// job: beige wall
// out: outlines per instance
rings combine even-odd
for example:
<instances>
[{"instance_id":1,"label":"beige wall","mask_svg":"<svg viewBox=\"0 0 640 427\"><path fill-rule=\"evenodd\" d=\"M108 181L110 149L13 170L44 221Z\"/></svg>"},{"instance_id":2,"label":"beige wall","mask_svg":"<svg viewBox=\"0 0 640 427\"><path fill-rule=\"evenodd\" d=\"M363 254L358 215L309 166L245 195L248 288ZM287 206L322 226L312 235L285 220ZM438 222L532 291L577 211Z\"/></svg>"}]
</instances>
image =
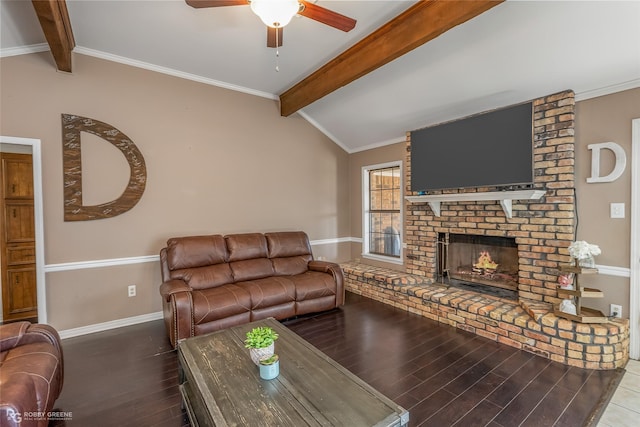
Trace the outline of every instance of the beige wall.
<instances>
[{"instance_id":1,"label":"beige wall","mask_svg":"<svg viewBox=\"0 0 640 427\"><path fill-rule=\"evenodd\" d=\"M640 117L640 88L577 102L576 107L576 146L575 150L576 174L576 188L579 222L576 239L596 244L601 248L602 254L596 257L596 263L600 265L630 268L631 168L632 120ZM610 183L586 183L586 179L591 175L591 152L586 146L602 142L615 142L624 148L627 158L626 170L620 178ZM623 317L629 317L629 278L598 274L600 275L585 277L583 282L587 286L598 288L604 292L605 298L585 300L584 305L599 309L608 314L610 303L623 304ZM607 150L603 150L601 154L600 176L606 176L613 168L613 155ZM626 210L624 219L611 219L609 215L611 202L620 202L625 203Z\"/></svg>"},{"instance_id":2,"label":"beige wall","mask_svg":"<svg viewBox=\"0 0 640 427\"><path fill-rule=\"evenodd\" d=\"M576 102L576 142L575 151L576 187L579 221L577 239L600 245L603 253L596 258L596 263L605 266L629 268L631 183L631 120L640 117L640 88ZM361 170L362 166L405 159L405 143L401 143L352 154L349 160L349 172L351 199L351 235L361 237L362 229ZM587 148L588 144L611 141L621 145L626 151L628 163L625 172L617 181L610 183L587 184L586 180L591 170L591 153ZM584 300L585 305L609 313L609 303L622 304L624 318L629 316L629 278L601 274L582 278L584 285L600 289L605 293L605 298ZM623 202L626 206L626 219L609 219L609 206L610 202ZM603 150L600 175L605 176L613 167L613 156ZM353 243L352 248L352 258L359 258L361 251L360 244ZM389 268L399 268L389 263Z\"/></svg>"},{"instance_id":3,"label":"beige wall","mask_svg":"<svg viewBox=\"0 0 640 427\"><path fill-rule=\"evenodd\" d=\"M349 236L348 154L299 116L281 118L276 101L257 97L78 54L74 54L74 70L72 74L56 72L48 52L0 59L1 110L0 135L42 139L44 203L45 261L47 265L99 260L156 255L169 237L182 235L304 229L312 240L332 239ZM63 222L63 195L61 113L81 115L108 123L126 134L140 149L146 161L148 180L146 190L139 203L131 210L115 218L78 222ZM49 272L46 276L48 322L62 330L160 311L158 263L153 262L133 265ZM83 138L83 168L85 204L112 200L122 192L128 178L128 168L118 149L99 139L85 134ZM323 244L313 248L319 256L343 261L349 258L348 245ZM127 285L138 284L138 297L126 297Z\"/></svg>"},{"instance_id":4,"label":"beige wall","mask_svg":"<svg viewBox=\"0 0 640 427\"><path fill-rule=\"evenodd\" d=\"M82 55L74 55L74 74L55 72L49 52L0 59L0 135L42 139L46 265L156 255L168 237L193 234L302 229L314 240L362 236L361 169L365 166L405 159L405 142L349 155L300 117L280 118L277 102ZM142 199L131 211L111 219L81 222L63 222L62 152L60 114L64 113L82 115L106 122L128 135L142 151L147 165L148 183ZM629 268L630 164L621 179L609 184L585 184L590 171L590 154L586 147L590 143L613 141L624 147L630 160L631 148L631 119L640 117L640 88L576 103L576 187L580 220L578 238L600 245L604 253L596 259L597 264ZM160 311L158 288L160 277L157 261L130 265L51 272L46 274L48 322L62 330ZM99 139L85 136L83 140L83 167L85 204L110 200L120 195L126 183L127 167L118 151ZM585 278L585 284L604 290L605 299L589 301L588 305L608 311L609 303L622 303L626 318L629 311L629 278L601 275ZM361 243L314 245L315 256L338 261L361 257ZM627 218L620 220L609 219L609 202L625 202ZM138 297L126 298L127 285L138 284ZM604 156L601 169L604 175L611 166L611 159Z\"/></svg>"}]
</instances>

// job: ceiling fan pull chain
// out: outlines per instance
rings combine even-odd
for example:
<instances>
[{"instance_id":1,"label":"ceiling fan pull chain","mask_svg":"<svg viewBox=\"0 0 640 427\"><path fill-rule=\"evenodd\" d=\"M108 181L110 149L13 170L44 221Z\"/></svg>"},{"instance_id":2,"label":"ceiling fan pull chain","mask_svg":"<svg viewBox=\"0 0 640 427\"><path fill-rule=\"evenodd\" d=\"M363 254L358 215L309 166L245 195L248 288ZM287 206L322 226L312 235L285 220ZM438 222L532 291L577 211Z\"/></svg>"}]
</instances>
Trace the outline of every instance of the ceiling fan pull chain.
<instances>
[{"instance_id":1,"label":"ceiling fan pull chain","mask_svg":"<svg viewBox=\"0 0 640 427\"><path fill-rule=\"evenodd\" d=\"M278 72L279 72L279 47L278 38L279 32L277 28L276 29L275 33L276 41L276 62L275 71Z\"/></svg>"}]
</instances>

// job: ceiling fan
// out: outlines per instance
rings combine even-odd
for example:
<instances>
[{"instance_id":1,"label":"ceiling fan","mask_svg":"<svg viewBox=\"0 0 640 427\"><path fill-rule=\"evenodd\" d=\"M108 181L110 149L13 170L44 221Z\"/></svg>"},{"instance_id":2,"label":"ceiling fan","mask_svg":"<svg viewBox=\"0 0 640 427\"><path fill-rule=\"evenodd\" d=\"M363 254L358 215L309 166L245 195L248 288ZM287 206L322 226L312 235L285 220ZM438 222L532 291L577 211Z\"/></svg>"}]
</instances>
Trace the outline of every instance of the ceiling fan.
<instances>
[{"instance_id":1,"label":"ceiling fan","mask_svg":"<svg viewBox=\"0 0 640 427\"><path fill-rule=\"evenodd\" d=\"M347 32L355 27L356 20L332 11L305 0L185 0L188 5L195 8L204 8L228 6L250 5L252 10L267 26L267 46L274 48L282 46L283 32L283 27L288 24L291 18L297 14L314 20L343 31Z\"/></svg>"}]
</instances>

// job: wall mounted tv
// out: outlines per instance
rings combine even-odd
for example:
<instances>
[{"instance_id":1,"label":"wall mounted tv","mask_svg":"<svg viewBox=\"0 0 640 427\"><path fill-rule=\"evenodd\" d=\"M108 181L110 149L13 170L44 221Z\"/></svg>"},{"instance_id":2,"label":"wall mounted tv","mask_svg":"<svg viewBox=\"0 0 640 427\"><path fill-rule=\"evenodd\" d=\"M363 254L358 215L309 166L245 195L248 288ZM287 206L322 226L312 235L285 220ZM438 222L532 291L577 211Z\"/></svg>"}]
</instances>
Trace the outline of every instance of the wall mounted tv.
<instances>
[{"instance_id":1,"label":"wall mounted tv","mask_svg":"<svg viewBox=\"0 0 640 427\"><path fill-rule=\"evenodd\" d=\"M411 191L424 192L436 190L488 186L503 186L528 185L533 183L533 102L520 104L417 130L411 132Z\"/></svg>"}]
</instances>

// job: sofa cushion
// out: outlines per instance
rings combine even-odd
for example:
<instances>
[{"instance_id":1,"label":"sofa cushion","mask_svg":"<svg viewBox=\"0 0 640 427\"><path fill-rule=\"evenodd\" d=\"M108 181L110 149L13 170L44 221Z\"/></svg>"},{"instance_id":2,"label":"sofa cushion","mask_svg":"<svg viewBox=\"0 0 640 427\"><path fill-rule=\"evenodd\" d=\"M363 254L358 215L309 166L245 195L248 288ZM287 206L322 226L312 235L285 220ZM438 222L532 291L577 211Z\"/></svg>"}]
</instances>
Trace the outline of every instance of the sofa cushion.
<instances>
[{"instance_id":1,"label":"sofa cushion","mask_svg":"<svg viewBox=\"0 0 640 427\"><path fill-rule=\"evenodd\" d=\"M193 268L207 266L226 262L228 256L224 237L220 235L211 235L207 236L193 236L176 238L172 238L167 241L167 263L170 271L181 269Z\"/></svg>"},{"instance_id":2,"label":"sofa cushion","mask_svg":"<svg viewBox=\"0 0 640 427\"><path fill-rule=\"evenodd\" d=\"M273 266L270 260L266 258L259 258L257 259L247 260L232 262L230 264L234 279L237 282L259 279L274 276Z\"/></svg>"},{"instance_id":3,"label":"sofa cushion","mask_svg":"<svg viewBox=\"0 0 640 427\"><path fill-rule=\"evenodd\" d=\"M306 300L336 295L336 283L331 275L314 271L308 271L302 274L293 276L289 278L294 284L296 291L296 301L304 301Z\"/></svg>"},{"instance_id":4,"label":"sofa cushion","mask_svg":"<svg viewBox=\"0 0 640 427\"><path fill-rule=\"evenodd\" d=\"M232 284L208 289L197 290L192 293L193 301L193 313L194 321L196 325L221 319L244 313L249 313L251 308L251 298L249 292L242 288Z\"/></svg>"},{"instance_id":5,"label":"sofa cushion","mask_svg":"<svg viewBox=\"0 0 640 427\"><path fill-rule=\"evenodd\" d=\"M274 269L274 274L279 275L295 275L305 273L308 269L308 264L313 258L307 235L303 232L276 232L264 234L268 245L268 254L271 259Z\"/></svg>"},{"instance_id":6,"label":"sofa cushion","mask_svg":"<svg viewBox=\"0 0 640 427\"><path fill-rule=\"evenodd\" d=\"M289 302L267 307L259 309L255 309L251 311L251 322L272 317L278 320L282 320L290 318L296 316L296 310L297 302L291 301L293 302Z\"/></svg>"},{"instance_id":7,"label":"sofa cushion","mask_svg":"<svg viewBox=\"0 0 640 427\"><path fill-rule=\"evenodd\" d=\"M251 322L251 312L244 312L217 320L199 324L200 325L194 325L194 336L198 336L234 326L241 324L245 324Z\"/></svg>"},{"instance_id":8,"label":"sofa cushion","mask_svg":"<svg viewBox=\"0 0 640 427\"><path fill-rule=\"evenodd\" d=\"M302 301L297 301L295 304L295 313L297 316L304 315L310 313L315 313L330 310L336 308L336 302L337 296L333 295L334 296L327 296L319 298L309 299Z\"/></svg>"},{"instance_id":9,"label":"sofa cushion","mask_svg":"<svg viewBox=\"0 0 640 427\"><path fill-rule=\"evenodd\" d=\"M268 254L269 258L289 257L303 255L311 255L312 253L307 235L303 232L273 232L264 234L268 245Z\"/></svg>"},{"instance_id":10,"label":"sofa cushion","mask_svg":"<svg viewBox=\"0 0 640 427\"><path fill-rule=\"evenodd\" d=\"M211 288L230 283L233 283L233 276L229 264L223 263L224 264L211 265L202 267L181 269L172 271L170 274L171 279L179 279L184 280L193 290Z\"/></svg>"},{"instance_id":11,"label":"sofa cushion","mask_svg":"<svg viewBox=\"0 0 640 427\"><path fill-rule=\"evenodd\" d=\"M267 244L266 239L263 234L257 233L247 233L243 234L234 234L225 236L227 248L229 252L229 261L235 261L262 258L267 258L268 256Z\"/></svg>"},{"instance_id":12,"label":"sofa cushion","mask_svg":"<svg viewBox=\"0 0 640 427\"><path fill-rule=\"evenodd\" d=\"M255 280L236 283L236 285L246 290L251 296L251 310L259 309L284 303L295 301L295 286L292 281L284 277L271 277L262 279Z\"/></svg>"},{"instance_id":13,"label":"sofa cushion","mask_svg":"<svg viewBox=\"0 0 640 427\"><path fill-rule=\"evenodd\" d=\"M286 276L302 274L308 270L308 263L312 258L309 256L294 256L296 257L279 258L275 258L271 260L273 266L274 274L278 276Z\"/></svg>"},{"instance_id":14,"label":"sofa cushion","mask_svg":"<svg viewBox=\"0 0 640 427\"><path fill-rule=\"evenodd\" d=\"M237 234L225 236L229 255L230 266L233 274L234 281L239 282L264 278L272 276L274 273L272 262L267 258L267 243L264 235L257 233L248 233L244 234Z\"/></svg>"}]
</instances>

